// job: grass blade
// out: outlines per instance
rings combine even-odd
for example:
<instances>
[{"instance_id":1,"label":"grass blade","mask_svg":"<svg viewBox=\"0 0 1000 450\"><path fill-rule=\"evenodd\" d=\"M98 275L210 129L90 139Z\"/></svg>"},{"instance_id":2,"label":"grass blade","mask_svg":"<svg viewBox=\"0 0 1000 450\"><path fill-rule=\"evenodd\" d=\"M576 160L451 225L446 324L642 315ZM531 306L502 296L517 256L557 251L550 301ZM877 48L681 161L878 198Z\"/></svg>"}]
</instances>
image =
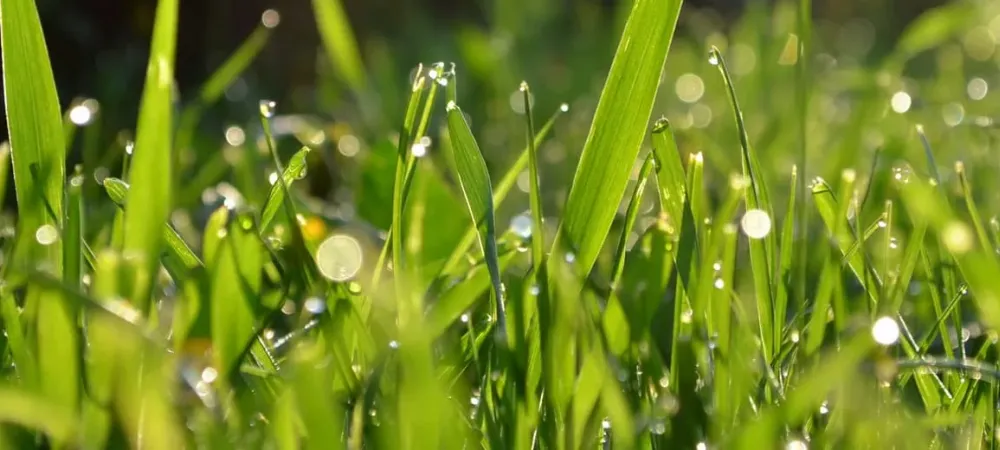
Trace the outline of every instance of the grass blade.
<instances>
[{"instance_id":1,"label":"grass blade","mask_svg":"<svg viewBox=\"0 0 1000 450\"><path fill-rule=\"evenodd\" d=\"M587 275L594 265L603 246L625 191L633 163L638 155L645 133L681 6L681 0L636 0L626 24L591 125L565 206L565 214L553 247L573 250L576 260L575 269L579 275Z\"/></svg>"},{"instance_id":2,"label":"grass blade","mask_svg":"<svg viewBox=\"0 0 1000 450\"><path fill-rule=\"evenodd\" d=\"M340 0L313 0L312 4L323 45L330 63L335 67L341 77L352 90L359 92L364 88L365 82L364 69L357 43L348 21Z\"/></svg>"},{"instance_id":3,"label":"grass blade","mask_svg":"<svg viewBox=\"0 0 1000 450\"><path fill-rule=\"evenodd\" d=\"M0 387L0 423L14 423L32 429L36 429L44 432L58 442L71 442L76 432L76 425L77 419L71 410L67 409L61 405L50 403L24 390L17 390L6 387Z\"/></svg>"},{"instance_id":4,"label":"grass blade","mask_svg":"<svg viewBox=\"0 0 1000 450\"><path fill-rule=\"evenodd\" d=\"M741 147L741 159L743 174L746 179L744 199L748 213L756 210L765 214L769 220L773 221L774 215L767 188L756 153L751 149L742 111L737 98L734 85L724 58L719 50L713 46L708 61L717 66L726 86L730 103L738 130ZM766 232L763 236L750 238L750 255L757 305L757 311L765 353L769 360L775 356L777 345L775 336L779 336L781 331L775 331L773 304L774 294L773 279L775 255L774 233Z\"/></svg>"},{"instance_id":5,"label":"grass blade","mask_svg":"<svg viewBox=\"0 0 1000 450\"><path fill-rule=\"evenodd\" d=\"M130 170L130 179L135 180L127 196L127 203L131 206L125 210L125 231L124 250L145 257L139 264L132 300L142 312L148 309L152 275L162 244L162 224L167 221L171 207L172 171L172 143L173 128L171 99L174 79L174 66L179 0L158 0L156 15L144 90L139 112L136 144Z\"/></svg>"},{"instance_id":6,"label":"grass blade","mask_svg":"<svg viewBox=\"0 0 1000 450\"><path fill-rule=\"evenodd\" d=\"M675 225L680 224L683 209L686 199L686 177L672 129L668 120L662 117L654 125L652 131L653 154L655 162L661 207L669 216Z\"/></svg>"},{"instance_id":7,"label":"grass blade","mask_svg":"<svg viewBox=\"0 0 1000 450\"><path fill-rule=\"evenodd\" d=\"M460 108L456 105L453 92L449 92L449 101L447 106L448 130L452 143L449 159L459 181L471 219L479 231L479 238L485 257L485 261L490 274L494 298L497 303L497 318L505 317L503 290L496 241L496 229L491 185L488 170L478 145ZM501 319L501 330L504 324Z\"/></svg>"},{"instance_id":8,"label":"grass blade","mask_svg":"<svg viewBox=\"0 0 1000 450\"><path fill-rule=\"evenodd\" d=\"M281 180L272 185L261 213L259 229L262 234L267 232L268 228L280 209L284 206L287 187L291 186L295 181L300 180L305 177L307 168L307 158L311 150L309 147L304 147L292 156L281 175Z\"/></svg>"},{"instance_id":9,"label":"grass blade","mask_svg":"<svg viewBox=\"0 0 1000 450\"><path fill-rule=\"evenodd\" d=\"M33 0L1 0L0 5L0 47L2 51L4 96L18 210L18 227L20 231L15 255L16 261L44 261L51 264L56 274L61 274L62 243L57 241L44 245L35 239L36 231L46 225L61 229L60 218L48 216L45 204L50 205L53 211L62 212L65 171L65 144L58 96L38 13Z\"/></svg>"},{"instance_id":10,"label":"grass blade","mask_svg":"<svg viewBox=\"0 0 1000 450\"><path fill-rule=\"evenodd\" d=\"M526 82L522 82L520 89L523 95L526 123L526 137L528 152L530 187L529 191L533 233L531 233L532 265L533 273L539 274L544 257L544 230L542 222L543 217L541 193L539 185L538 155L535 143L535 133L533 119L533 108L529 86ZM620 255L624 260L624 251Z\"/></svg>"}]
</instances>

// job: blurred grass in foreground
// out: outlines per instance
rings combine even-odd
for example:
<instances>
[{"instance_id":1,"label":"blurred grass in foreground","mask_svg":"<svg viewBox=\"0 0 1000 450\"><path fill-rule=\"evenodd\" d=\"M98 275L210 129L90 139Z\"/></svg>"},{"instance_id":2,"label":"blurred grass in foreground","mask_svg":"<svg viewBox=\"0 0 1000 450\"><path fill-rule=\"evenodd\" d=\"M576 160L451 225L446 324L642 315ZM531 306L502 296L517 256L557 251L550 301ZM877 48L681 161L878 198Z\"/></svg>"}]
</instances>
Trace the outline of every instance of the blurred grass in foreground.
<instances>
[{"instance_id":1,"label":"blurred grass in foreground","mask_svg":"<svg viewBox=\"0 0 1000 450\"><path fill-rule=\"evenodd\" d=\"M5 96L11 142L1 146L0 186L13 182L18 205L16 226L5 216L0 297L0 447L95 448L762 448L977 448L996 447L1000 276L995 117L1000 6L984 1L957 1L927 13L910 26L887 55L871 57L875 26L860 20L840 28L812 20L808 0L751 9L724 34L704 12L681 13L681 1L635 0L608 25L574 37L552 65L529 64L545 52L520 52L532 34L501 1L493 28L468 28L448 43L458 64L422 63L407 80L397 80L387 49L359 49L336 0L312 2L325 43L319 105L339 120L320 114L286 114L276 102L256 98L224 133L202 133L202 114L236 84L280 23L277 11L264 11L261 25L173 120L178 101L172 87L177 1L160 1L135 143L126 137L109 143L91 131L101 119L98 100L75 99L62 117L34 1L0 0ZM602 38L619 42L609 66L580 68L603 48ZM522 12L531 23L553 20L543 7ZM81 164L65 175L66 154L80 154ZM566 92L548 92L551 79L560 79Z\"/></svg>"}]
</instances>

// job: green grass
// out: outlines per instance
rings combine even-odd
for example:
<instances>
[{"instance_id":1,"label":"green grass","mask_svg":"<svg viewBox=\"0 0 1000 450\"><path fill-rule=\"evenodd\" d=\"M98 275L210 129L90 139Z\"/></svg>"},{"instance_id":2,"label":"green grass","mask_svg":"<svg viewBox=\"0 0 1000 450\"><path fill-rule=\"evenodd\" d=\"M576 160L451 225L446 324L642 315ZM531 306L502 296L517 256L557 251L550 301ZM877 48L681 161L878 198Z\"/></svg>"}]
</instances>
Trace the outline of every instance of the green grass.
<instances>
[{"instance_id":1,"label":"green grass","mask_svg":"<svg viewBox=\"0 0 1000 450\"><path fill-rule=\"evenodd\" d=\"M312 1L323 49L316 107L339 117L303 113L256 97L226 133L204 132L224 94L280 31L274 11L186 103L176 96L173 79L178 0L159 0L134 145L104 142L94 123L65 126L37 11L30 0L0 0L4 95L10 142L0 145L0 188L14 185L17 215L0 215L0 448L467 448L518 449L994 448L998 447L1000 280L995 113L1000 94L976 91L975 77L994 82L998 43L976 40L1000 11L988 2L957 1L922 15L880 52L829 43L837 33L828 22L813 22L810 0L782 1L772 11L753 6L724 33L710 12L682 9L681 1L634 0L612 14L580 4L573 35L533 34L530 27L561 26L552 2L495 2L495 21L445 37L427 30L422 64L406 80L392 55L356 39L339 0ZM83 162L67 173L67 161L79 152Z\"/></svg>"}]
</instances>

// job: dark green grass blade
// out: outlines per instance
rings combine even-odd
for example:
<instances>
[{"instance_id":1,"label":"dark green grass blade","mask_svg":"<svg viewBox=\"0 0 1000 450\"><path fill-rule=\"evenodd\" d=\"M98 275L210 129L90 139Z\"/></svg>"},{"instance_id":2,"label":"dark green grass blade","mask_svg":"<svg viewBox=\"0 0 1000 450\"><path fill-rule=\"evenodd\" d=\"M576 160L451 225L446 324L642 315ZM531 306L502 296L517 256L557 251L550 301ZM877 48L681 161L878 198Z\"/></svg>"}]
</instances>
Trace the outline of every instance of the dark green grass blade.
<instances>
[{"instance_id":1,"label":"dark green grass blade","mask_svg":"<svg viewBox=\"0 0 1000 450\"><path fill-rule=\"evenodd\" d=\"M155 267L162 244L162 224L168 220L171 204L173 154L172 150L173 122L172 92L174 80L174 66L179 0L158 0L156 15L144 90L139 112L136 143L129 176L133 184L127 196L128 207L125 211L125 231L124 250L145 258L138 261L136 283L131 300L144 312L148 307L150 291Z\"/></svg>"},{"instance_id":2,"label":"dark green grass blade","mask_svg":"<svg viewBox=\"0 0 1000 450\"><path fill-rule=\"evenodd\" d=\"M340 0L313 0L312 4L323 45L330 63L334 66L338 74L349 87L356 92L361 91L366 83L366 79L363 65L357 43Z\"/></svg>"},{"instance_id":3,"label":"dark green grass blade","mask_svg":"<svg viewBox=\"0 0 1000 450\"><path fill-rule=\"evenodd\" d=\"M4 97L18 210L18 243L14 258L18 261L47 261L57 273L61 273L61 241L42 246L35 238L36 231L45 224L61 229L60 219L47 216L45 202L55 211L62 212L65 156L65 144L59 102L40 21L33 0L1 0L0 5L0 38L2 50Z\"/></svg>"},{"instance_id":4,"label":"dark green grass blade","mask_svg":"<svg viewBox=\"0 0 1000 450\"><path fill-rule=\"evenodd\" d=\"M576 255L575 271L582 275L588 274L596 261L605 241L626 188L629 176L643 140L676 22L681 8L681 0L636 0L626 24L600 99L565 206L565 214L554 244L555 248L570 248Z\"/></svg>"},{"instance_id":5,"label":"dark green grass blade","mask_svg":"<svg viewBox=\"0 0 1000 450\"><path fill-rule=\"evenodd\" d=\"M719 50L713 47L709 57L711 63L717 66L726 86L730 103L735 119L740 139L743 174L747 179L744 199L747 210L761 210L773 221L775 216L757 156L750 145L742 111L737 98L734 85L724 58ZM773 274L775 270L775 252L774 233L769 232L761 239L751 239L749 244L755 294L757 299L757 312L765 354L769 359L774 357L776 348L775 336L781 333L775 331L773 304L774 297Z\"/></svg>"},{"instance_id":6,"label":"dark green grass blade","mask_svg":"<svg viewBox=\"0 0 1000 450\"><path fill-rule=\"evenodd\" d=\"M448 121L448 130L452 143L449 158L460 184L472 222L479 228L480 240L485 256L485 262L489 270L495 299L499 308L498 317L504 317L504 303L502 283L496 244L496 229L491 185L488 170L478 145L460 109L455 103L453 96L450 92L447 109Z\"/></svg>"}]
</instances>

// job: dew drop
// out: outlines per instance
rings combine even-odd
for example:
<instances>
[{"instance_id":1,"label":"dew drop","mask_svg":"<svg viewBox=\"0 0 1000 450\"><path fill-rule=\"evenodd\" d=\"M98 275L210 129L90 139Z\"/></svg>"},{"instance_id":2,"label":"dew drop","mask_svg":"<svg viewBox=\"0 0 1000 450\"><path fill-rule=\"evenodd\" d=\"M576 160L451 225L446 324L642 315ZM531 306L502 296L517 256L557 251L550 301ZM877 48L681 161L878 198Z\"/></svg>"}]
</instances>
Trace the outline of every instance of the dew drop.
<instances>
[{"instance_id":1,"label":"dew drop","mask_svg":"<svg viewBox=\"0 0 1000 450\"><path fill-rule=\"evenodd\" d=\"M511 229L515 234L523 239L527 239L531 237L532 233L532 220L529 213L522 213L512 218L510 225Z\"/></svg>"},{"instance_id":2,"label":"dew drop","mask_svg":"<svg viewBox=\"0 0 1000 450\"><path fill-rule=\"evenodd\" d=\"M411 154L415 157L420 158L426 156L427 152L427 146L419 142L415 143L411 146Z\"/></svg>"},{"instance_id":3,"label":"dew drop","mask_svg":"<svg viewBox=\"0 0 1000 450\"><path fill-rule=\"evenodd\" d=\"M261 20L262 25L267 28L272 29L279 25L281 19L280 15L278 11L273 9L267 9L262 13Z\"/></svg>"},{"instance_id":4,"label":"dew drop","mask_svg":"<svg viewBox=\"0 0 1000 450\"><path fill-rule=\"evenodd\" d=\"M35 237L37 242L42 245L50 245L56 242L59 236L58 230L52 224L45 224L38 228L35 233Z\"/></svg>"},{"instance_id":5,"label":"dew drop","mask_svg":"<svg viewBox=\"0 0 1000 450\"><path fill-rule=\"evenodd\" d=\"M708 61L711 65L716 66L720 63L720 59L718 50L714 48L709 52Z\"/></svg>"},{"instance_id":6,"label":"dew drop","mask_svg":"<svg viewBox=\"0 0 1000 450\"><path fill-rule=\"evenodd\" d=\"M333 281L341 282L354 278L360 270L363 260L363 251L357 240L351 236L344 234L334 234L322 242L317 249L315 256L318 268L323 276Z\"/></svg>"},{"instance_id":7,"label":"dew drop","mask_svg":"<svg viewBox=\"0 0 1000 450\"><path fill-rule=\"evenodd\" d=\"M745 213L741 220L741 228L746 235L752 239L762 239L770 233L771 229L771 219L767 213L758 209L752 209Z\"/></svg>"},{"instance_id":8,"label":"dew drop","mask_svg":"<svg viewBox=\"0 0 1000 450\"><path fill-rule=\"evenodd\" d=\"M201 380L206 383L213 383L218 377L218 372L215 368L211 367L206 367L201 373Z\"/></svg>"},{"instance_id":9,"label":"dew drop","mask_svg":"<svg viewBox=\"0 0 1000 450\"><path fill-rule=\"evenodd\" d=\"M391 340L388 345L392 349L398 349L399 347L399 342L395 340Z\"/></svg>"},{"instance_id":10,"label":"dew drop","mask_svg":"<svg viewBox=\"0 0 1000 450\"><path fill-rule=\"evenodd\" d=\"M447 105L446 106L446 111L450 111L457 110L458 108L457 104L453 101L448 101Z\"/></svg>"},{"instance_id":11,"label":"dew drop","mask_svg":"<svg viewBox=\"0 0 1000 450\"><path fill-rule=\"evenodd\" d=\"M576 256L575 254L571 252L567 252L564 257L564 258L567 263L572 263L576 261Z\"/></svg>"},{"instance_id":12,"label":"dew drop","mask_svg":"<svg viewBox=\"0 0 1000 450\"><path fill-rule=\"evenodd\" d=\"M312 314L321 314L326 309L326 304L324 300L318 297L311 297L304 302L304 309Z\"/></svg>"},{"instance_id":13,"label":"dew drop","mask_svg":"<svg viewBox=\"0 0 1000 450\"><path fill-rule=\"evenodd\" d=\"M569 110L569 104L567 103L562 103L560 106L560 111L563 112L568 112Z\"/></svg>"},{"instance_id":14,"label":"dew drop","mask_svg":"<svg viewBox=\"0 0 1000 450\"><path fill-rule=\"evenodd\" d=\"M265 118L270 118L274 117L276 108L277 106L275 101L269 100L260 100L259 105L260 115Z\"/></svg>"},{"instance_id":15,"label":"dew drop","mask_svg":"<svg viewBox=\"0 0 1000 450\"><path fill-rule=\"evenodd\" d=\"M875 321L872 327L872 336L877 343L887 346L895 344L898 340L900 336L900 331L899 326L893 318L886 316L884 316Z\"/></svg>"},{"instance_id":16,"label":"dew drop","mask_svg":"<svg viewBox=\"0 0 1000 450\"><path fill-rule=\"evenodd\" d=\"M532 296L536 296L540 294L540 289L538 285L533 285L529 287L529 292Z\"/></svg>"},{"instance_id":17,"label":"dew drop","mask_svg":"<svg viewBox=\"0 0 1000 450\"><path fill-rule=\"evenodd\" d=\"M951 252L957 254L963 254L972 249L973 243L973 236L968 226L961 222L957 221L952 221L947 224L942 232L943 241L947 249Z\"/></svg>"},{"instance_id":18,"label":"dew drop","mask_svg":"<svg viewBox=\"0 0 1000 450\"><path fill-rule=\"evenodd\" d=\"M789 441L785 447L785 450L808 450L808 445L804 441L797 439Z\"/></svg>"}]
</instances>

